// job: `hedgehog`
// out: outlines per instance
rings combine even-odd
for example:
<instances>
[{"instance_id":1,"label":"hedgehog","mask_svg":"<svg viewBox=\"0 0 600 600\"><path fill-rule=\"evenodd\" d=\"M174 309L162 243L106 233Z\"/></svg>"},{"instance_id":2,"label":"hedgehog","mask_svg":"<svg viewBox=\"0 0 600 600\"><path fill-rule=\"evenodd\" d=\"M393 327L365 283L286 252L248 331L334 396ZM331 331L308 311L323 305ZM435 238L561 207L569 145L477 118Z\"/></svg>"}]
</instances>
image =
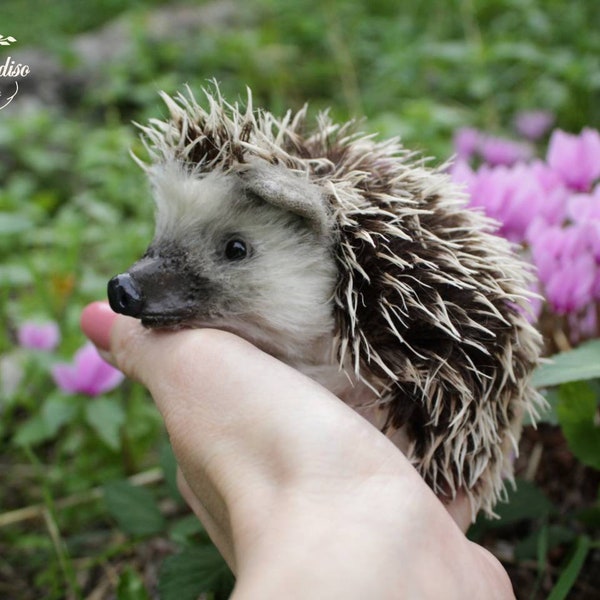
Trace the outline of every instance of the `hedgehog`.
<instances>
[{"instance_id":1,"label":"hedgehog","mask_svg":"<svg viewBox=\"0 0 600 600\"><path fill-rule=\"evenodd\" d=\"M312 130L308 129L307 106L278 118L253 106L251 90L245 102L227 103L216 85L202 91L207 100L202 108L189 88L173 98L161 92L170 114L166 120L154 119L139 127L147 155L143 160L132 153L149 178L155 205L155 234L141 260L108 282L108 299L113 311L140 319L144 327L162 329L211 327L233 332L321 384L373 423L400 448L441 501L448 503L461 491L469 498L473 518L481 510L492 516L495 503L506 496L506 482L511 480L524 413L534 416L542 401L529 380L540 354L540 337L527 315L531 274L510 244L494 233L498 225L467 206L468 197L448 178L446 165L431 168L420 154L405 149L397 138L383 141L360 131L355 120L336 125L325 110L317 116Z\"/></svg>"}]
</instances>

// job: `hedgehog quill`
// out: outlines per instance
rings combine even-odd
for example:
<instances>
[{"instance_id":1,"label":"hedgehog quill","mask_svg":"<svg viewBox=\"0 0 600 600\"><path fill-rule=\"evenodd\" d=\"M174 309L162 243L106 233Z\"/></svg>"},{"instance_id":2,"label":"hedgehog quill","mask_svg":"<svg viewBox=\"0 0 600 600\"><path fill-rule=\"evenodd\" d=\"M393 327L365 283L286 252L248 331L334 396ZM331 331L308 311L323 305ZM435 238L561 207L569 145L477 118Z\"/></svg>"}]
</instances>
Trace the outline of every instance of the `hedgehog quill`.
<instances>
[{"instance_id":1,"label":"hedgehog quill","mask_svg":"<svg viewBox=\"0 0 600 600\"><path fill-rule=\"evenodd\" d=\"M540 353L540 336L526 318L529 273L508 243L493 233L494 223L466 208L466 198L441 169L426 168L423 160L403 148L397 139L382 141L356 132L354 123L334 124L326 113L319 115L313 130L307 130L306 108L278 119L267 111L253 110L250 91L245 108L225 101L216 87L204 91L206 109L197 102L190 90L173 98L162 94L171 116L139 127L151 162L137 160L149 176L156 208L156 233L144 256L126 272L112 278L107 287L112 310L138 318L148 328L215 327L235 333L322 384L384 431L407 456L439 498L448 503L462 489L469 496L473 517L481 508L490 515L510 479L524 412L534 414L542 401L529 381Z\"/></svg>"}]
</instances>

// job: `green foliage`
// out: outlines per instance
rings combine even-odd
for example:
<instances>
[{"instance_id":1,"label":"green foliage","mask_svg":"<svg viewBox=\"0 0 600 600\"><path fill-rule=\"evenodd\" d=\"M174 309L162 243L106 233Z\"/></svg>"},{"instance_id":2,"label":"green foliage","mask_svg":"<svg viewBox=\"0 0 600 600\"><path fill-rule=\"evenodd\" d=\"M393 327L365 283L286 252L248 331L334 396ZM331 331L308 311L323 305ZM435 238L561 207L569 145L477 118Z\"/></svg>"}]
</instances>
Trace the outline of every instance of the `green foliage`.
<instances>
[{"instance_id":1,"label":"green foliage","mask_svg":"<svg viewBox=\"0 0 600 600\"><path fill-rule=\"evenodd\" d=\"M562 544L571 543L576 535L573 530L561 525L550 525L544 524L540 528L521 540L515 547L515 557L519 560L537 560L539 565L540 560L544 560L549 551Z\"/></svg>"},{"instance_id":2,"label":"green foliage","mask_svg":"<svg viewBox=\"0 0 600 600\"><path fill-rule=\"evenodd\" d=\"M18 39L27 39L28 43L34 43L46 47L50 47L58 51L64 34L76 34L102 25L109 19L117 16L125 10L143 6L164 4L166 0L86 0L85 7L74 5L72 0L2 0L3 21L11 26L11 34ZM55 39L55 33L61 33L60 40Z\"/></svg>"},{"instance_id":3,"label":"green foliage","mask_svg":"<svg viewBox=\"0 0 600 600\"><path fill-rule=\"evenodd\" d=\"M557 415L564 435L574 455L584 464L600 470L600 423L598 423L598 391L585 382L578 382L562 385L559 391L559 401L557 407Z\"/></svg>"},{"instance_id":4,"label":"green foliage","mask_svg":"<svg viewBox=\"0 0 600 600\"><path fill-rule=\"evenodd\" d=\"M166 559L161 569L159 589L160 597L164 600L194 600L203 592L211 592L211 598L215 600L226 600L230 596L234 582L233 577L225 562L213 545L188 547L181 552Z\"/></svg>"},{"instance_id":5,"label":"green foliage","mask_svg":"<svg viewBox=\"0 0 600 600\"><path fill-rule=\"evenodd\" d=\"M134 486L126 481L114 481L107 484L103 487L104 499L109 513L115 518L123 531L134 536L147 536L160 533L164 529L165 521L152 493L147 489Z\"/></svg>"},{"instance_id":6,"label":"green foliage","mask_svg":"<svg viewBox=\"0 0 600 600\"><path fill-rule=\"evenodd\" d=\"M590 549L590 539L586 536L581 536L577 538L572 556L562 571L560 576L556 584L547 600L562 600L566 598L571 590L581 570Z\"/></svg>"},{"instance_id":7,"label":"green foliage","mask_svg":"<svg viewBox=\"0 0 600 600\"><path fill-rule=\"evenodd\" d=\"M591 379L600 377L600 340L593 340L581 345L575 349L553 356L549 362L539 367L534 376L534 384L538 387L554 386L563 383Z\"/></svg>"},{"instance_id":8,"label":"green foliage","mask_svg":"<svg viewBox=\"0 0 600 600\"><path fill-rule=\"evenodd\" d=\"M49 394L44 401L39 412L33 416L21 425L13 439L14 443L21 446L34 446L44 441L52 439L56 436L58 432L63 426L72 421L77 411L77 407L73 399L55 391Z\"/></svg>"},{"instance_id":9,"label":"green foliage","mask_svg":"<svg viewBox=\"0 0 600 600\"><path fill-rule=\"evenodd\" d=\"M481 540L487 531L492 529L503 528L531 520L544 519L556 512L555 507L539 488L527 480L517 480L514 487L510 488L506 500L497 505L495 511L497 519L490 520L480 515L469 530L468 534L470 538L475 541Z\"/></svg>"},{"instance_id":10,"label":"green foliage","mask_svg":"<svg viewBox=\"0 0 600 600\"><path fill-rule=\"evenodd\" d=\"M172 498L177 501L183 501L177 485L177 463L170 444L165 442L160 450L159 461L161 467L163 471L167 488Z\"/></svg>"},{"instance_id":11,"label":"green foliage","mask_svg":"<svg viewBox=\"0 0 600 600\"><path fill-rule=\"evenodd\" d=\"M87 404L85 412L86 421L104 443L110 448L116 451L120 449L120 435L121 429L126 420L126 415L120 404L115 398L101 398Z\"/></svg>"},{"instance_id":12,"label":"green foliage","mask_svg":"<svg viewBox=\"0 0 600 600\"><path fill-rule=\"evenodd\" d=\"M134 571L128 567L120 577L117 589L117 600L151 600L145 588L142 578Z\"/></svg>"},{"instance_id":13,"label":"green foliage","mask_svg":"<svg viewBox=\"0 0 600 600\"><path fill-rule=\"evenodd\" d=\"M43 105L19 112L20 96L0 114L0 436L1 451L0 516L26 506L42 506L47 521L18 523L0 528L0 554L27 582L17 591L0 587L3 596L31 598L84 597L88 591L79 590L72 574L128 558L132 545L156 536L167 537L180 551L163 563L159 586L164 598L197 597L202 590L224 599L232 588L231 575L194 516L180 518L183 503L176 486L176 462L163 434L161 419L143 388L131 383L100 397L68 396L52 383L51 365L70 358L83 342L78 323L82 306L105 295L106 281L141 255L152 235L152 207L143 173L127 158L128 149L144 155L132 122L165 114L156 91L176 92L186 82L196 90L214 76L228 97L244 96L246 84L253 88L255 103L278 113L310 101L311 113L329 106L335 118L369 116L364 126L384 136L401 135L407 145L443 159L450 155L452 131L465 124L507 134L516 111L527 108L553 110L561 127L575 131L600 121L600 13L595 0L571 3L568 11L560 0L430 0L422 2L316 0L237 2L235 12L222 22L160 40L147 33L148 6L172 3L105 0L87 2L83 11L68 0L2 0L3 35L13 34L20 43L9 51L16 55L26 46L40 46L63 64L66 77L74 74L79 62L72 48L73 36L120 17L131 41L120 57L99 66L88 84L66 93L63 106ZM546 573L549 554L558 548L573 548L558 576L552 598L566 597L591 548L589 540L600 527L600 504L563 515L533 483L520 481L506 503L498 507L499 521L478 521L470 535L481 540L491 532L516 531L515 560L536 560L539 575ZM543 421L559 425L577 459L599 469L598 394L595 378L600 377L600 342L594 341L556 359L536 372L536 381L551 401ZM63 339L54 354L44 354L17 348L16 328L31 317L58 321ZM141 600L152 596L144 586L143 571L131 564L119 571L116 595L121 600ZM134 486L124 478L160 464L165 480L148 489ZM104 502L93 501L102 485Z\"/></svg>"},{"instance_id":14,"label":"green foliage","mask_svg":"<svg viewBox=\"0 0 600 600\"><path fill-rule=\"evenodd\" d=\"M498 523L503 526L528 519L534 519L546 517L555 510L552 504L547 498L542 491L530 482L523 480L517 480L515 489L510 492L506 503L502 503L497 506L496 511L499 517Z\"/></svg>"}]
</instances>

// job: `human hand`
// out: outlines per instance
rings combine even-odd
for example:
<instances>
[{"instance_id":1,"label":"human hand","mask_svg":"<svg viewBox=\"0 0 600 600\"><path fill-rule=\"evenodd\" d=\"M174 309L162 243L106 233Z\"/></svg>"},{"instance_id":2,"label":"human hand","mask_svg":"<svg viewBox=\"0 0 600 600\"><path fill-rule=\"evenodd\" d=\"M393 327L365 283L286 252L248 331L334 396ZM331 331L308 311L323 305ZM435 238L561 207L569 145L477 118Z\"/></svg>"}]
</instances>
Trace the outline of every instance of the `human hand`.
<instances>
[{"instance_id":1,"label":"human hand","mask_svg":"<svg viewBox=\"0 0 600 600\"><path fill-rule=\"evenodd\" d=\"M165 422L181 472L179 487L238 579L232 599L274 598L365 599L420 598L500 599L514 597L507 575L492 554L465 539L460 527L468 520L468 507L462 498L447 511L398 449L369 423L319 385L236 336L217 330L148 331L136 320L114 314L105 303L93 303L82 314L82 328L110 362L148 388Z\"/></svg>"}]
</instances>

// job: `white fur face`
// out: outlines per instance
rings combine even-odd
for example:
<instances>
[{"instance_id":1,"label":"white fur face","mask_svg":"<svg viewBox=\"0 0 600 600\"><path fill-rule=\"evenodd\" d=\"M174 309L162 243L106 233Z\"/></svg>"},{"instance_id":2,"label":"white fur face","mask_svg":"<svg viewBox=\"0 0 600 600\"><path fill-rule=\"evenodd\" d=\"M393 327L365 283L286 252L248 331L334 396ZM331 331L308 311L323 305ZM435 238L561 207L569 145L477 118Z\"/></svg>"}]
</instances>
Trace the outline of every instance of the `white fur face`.
<instances>
[{"instance_id":1,"label":"white fur face","mask_svg":"<svg viewBox=\"0 0 600 600\"><path fill-rule=\"evenodd\" d=\"M305 218L267 202L245 188L239 174L216 172L198 175L190 173L176 163L167 163L150 169L156 205L156 234L144 258L131 268L130 273L141 286L146 303L141 318L146 325L155 327L192 326L211 326L235 332L273 354L290 362L307 360L316 343L325 336L330 337L334 327L332 299L338 271L331 250L332 242L317 231ZM232 242L238 251L234 259L228 248ZM298 181L292 182L297 192ZM238 252L245 246L246 254Z\"/></svg>"}]
</instances>

